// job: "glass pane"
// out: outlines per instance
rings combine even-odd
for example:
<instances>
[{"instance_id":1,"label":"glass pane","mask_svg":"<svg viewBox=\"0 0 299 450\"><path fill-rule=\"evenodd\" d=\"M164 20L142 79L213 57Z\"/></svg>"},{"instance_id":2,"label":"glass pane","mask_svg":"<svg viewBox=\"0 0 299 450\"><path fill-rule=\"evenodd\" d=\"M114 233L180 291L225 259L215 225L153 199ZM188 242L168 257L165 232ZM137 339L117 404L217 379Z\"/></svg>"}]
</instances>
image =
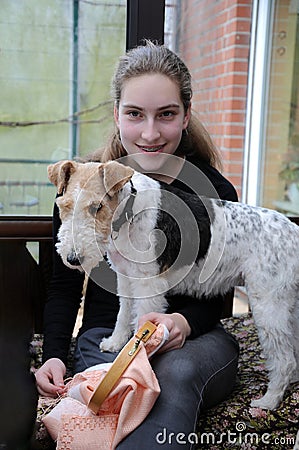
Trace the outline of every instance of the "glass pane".
<instances>
[{"instance_id":1,"label":"glass pane","mask_svg":"<svg viewBox=\"0 0 299 450\"><path fill-rule=\"evenodd\" d=\"M299 2L291 0L277 0L275 11L271 56L267 123L265 141L265 152L263 189L261 203L266 206L277 209L289 215L299 215L299 113L298 109L299 91Z\"/></svg>"},{"instance_id":2,"label":"glass pane","mask_svg":"<svg viewBox=\"0 0 299 450\"><path fill-rule=\"evenodd\" d=\"M56 189L48 182L46 168L48 164L57 160L87 153L102 145L112 126L112 105L110 99L110 81L117 57L125 50L125 38L126 4L125 0L103 0L99 2L73 2L69 0L23 0L19 2L3 0L1 4L0 32L1 48L0 101L1 105L0 124L0 214L51 214Z\"/></svg>"}]
</instances>

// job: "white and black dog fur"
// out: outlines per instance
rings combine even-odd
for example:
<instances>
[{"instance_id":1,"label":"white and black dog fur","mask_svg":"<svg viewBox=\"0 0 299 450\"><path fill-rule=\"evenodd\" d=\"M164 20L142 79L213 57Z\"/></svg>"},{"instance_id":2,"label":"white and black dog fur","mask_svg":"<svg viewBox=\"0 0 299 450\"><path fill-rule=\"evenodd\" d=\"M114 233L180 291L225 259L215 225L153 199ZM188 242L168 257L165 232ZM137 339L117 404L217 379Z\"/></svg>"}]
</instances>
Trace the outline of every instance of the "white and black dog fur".
<instances>
[{"instance_id":1,"label":"white and black dog fur","mask_svg":"<svg viewBox=\"0 0 299 450\"><path fill-rule=\"evenodd\" d=\"M58 187L59 196L57 200L62 224L59 231L57 249L67 267L84 269L88 274L105 256L117 274L118 293L120 301L120 308L115 329L111 337L104 339L101 344L102 350L118 351L129 338L139 316L151 311L165 312L167 306L166 293L188 294L198 298L224 294L243 280L249 297L250 305L266 360L269 376L268 390L263 397L252 402L252 406L273 409L278 406L289 383L299 379L299 276L298 253L299 227L277 211L233 202L202 198L172 188L115 161L103 164L91 162L83 164L71 161L62 161L48 167L49 180Z\"/></svg>"}]
</instances>

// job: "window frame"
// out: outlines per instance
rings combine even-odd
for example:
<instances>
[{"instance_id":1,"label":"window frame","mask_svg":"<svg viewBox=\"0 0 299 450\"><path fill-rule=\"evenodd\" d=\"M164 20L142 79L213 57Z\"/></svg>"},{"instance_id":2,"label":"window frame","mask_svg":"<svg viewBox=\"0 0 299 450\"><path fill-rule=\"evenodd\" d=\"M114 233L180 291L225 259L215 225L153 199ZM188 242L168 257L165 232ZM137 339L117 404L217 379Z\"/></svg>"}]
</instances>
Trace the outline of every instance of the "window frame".
<instances>
[{"instance_id":1,"label":"window frame","mask_svg":"<svg viewBox=\"0 0 299 450\"><path fill-rule=\"evenodd\" d=\"M244 151L243 178L242 191L242 201L255 206L260 204L261 187L263 182L262 177L262 169L265 132L267 118L265 114L265 106L268 102L268 94L271 52L272 44L272 36L275 6L276 1L268 0L254 0L252 12L252 26L250 46L248 81L247 103L246 112L246 125Z\"/></svg>"},{"instance_id":2,"label":"window frame","mask_svg":"<svg viewBox=\"0 0 299 450\"><path fill-rule=\"evenodd\" d=\"M165 0L127 0L127 12L126 35L126 48L128 50L138 45L142 45L144 39L150 39L162 44L164 43L164 30L165 8Z\"/></svg>"}]
</instances>

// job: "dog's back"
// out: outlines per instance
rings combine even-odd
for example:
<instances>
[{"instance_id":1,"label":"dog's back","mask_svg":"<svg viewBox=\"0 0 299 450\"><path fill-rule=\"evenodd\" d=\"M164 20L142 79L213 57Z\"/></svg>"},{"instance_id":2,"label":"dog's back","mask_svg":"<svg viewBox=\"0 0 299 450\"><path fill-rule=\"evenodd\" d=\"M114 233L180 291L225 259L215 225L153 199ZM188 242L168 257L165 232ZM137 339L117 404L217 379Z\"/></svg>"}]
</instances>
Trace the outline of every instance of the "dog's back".
<instances>
[{"instance_id":1,"label":"dog's back","mask_svg":"<svg viewBox=\"0 0 299 450\"><path fill-rule=\"evenodd\" d=\"M248 284L259 285L259 291L267 291L287 285L289 290L299 289L299 267L297 255L297 249L299 237L299 227L283 215L275 211L264 208L256 207L236 202L225 201L217 199L207 199L188 194L183 195L179 194L181 199L188 205L197 223L199 232L198 237L189 233L188 217L179 220L179 232L189 235L185 240L188 244L184 254L190 256L180 261L195 267L189 270L188 276L174 289L178 291L191 291L199 298L203 295L210 296L220 293L225 293L240 282L240 277ZM178 234L178 229L173 234L173 225L169 237L172 246L176 246L176 254L182 238L172 238ZM166 186L167 191L173 192L178 196L178 191Z\"/></svg>"},{"instance_id":2,"label":"dog's back","mask_svg":"<svg viewBox=\"0 0 299 450\"><path fill-rule=\"evenodd\" d=\"M299 268L297 252L299 237L299 227L283 215L276 211L264 208L250 206L245 204L224 201L220 207L218 202L214 209L219 211L215 215L220 223L225 219L225 256L233 259L237 257L239 261L242 265L241 270L245 278L252 277L255 283L259 280L259 276L266 278L260 282L268 286L267 280L271 279L275 286L283 282L292 285L299 283Z\"/></svg>"}]
</instances>

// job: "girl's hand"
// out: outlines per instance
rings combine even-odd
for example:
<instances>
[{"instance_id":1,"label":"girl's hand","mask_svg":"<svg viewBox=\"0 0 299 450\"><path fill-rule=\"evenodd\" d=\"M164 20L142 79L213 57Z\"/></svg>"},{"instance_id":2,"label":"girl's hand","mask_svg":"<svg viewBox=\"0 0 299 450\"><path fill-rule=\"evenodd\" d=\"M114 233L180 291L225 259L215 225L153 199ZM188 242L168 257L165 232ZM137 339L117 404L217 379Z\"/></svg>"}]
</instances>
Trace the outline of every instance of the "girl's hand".
<instances>
[{"instance_id":1,"label":"girl's hand","mask_svg":"<svg viewBox=\"0 0 299 450\"><path fill-rule=\"evenodd\" d=\"M37 385L38 392L42 395L49 397L55 397L58 395L62 395L65 391L64 379L63 379L66 372L66 368L64 363L60 359L56 358L51 358L44 363L37 371L35 374Z\"/></svg>"},{"instance_id":2,"label":"girl's hand","mask_svg":"<svg viewBox=\"0 0 299 450\"><path fill-rule=\"evenodd\" d=\"M143 325L146 321L150 321L157 325L161 323L165 325L169 332L169 338L167 342L159 349L158 353L162 353L170 350L177 349L181 348L184 344L186 339L191 333L191 329L187 321L184 316L178 313L166 314L152 312L142 316L139 321L139 327Z\"/></svg>"}]
</instances>

